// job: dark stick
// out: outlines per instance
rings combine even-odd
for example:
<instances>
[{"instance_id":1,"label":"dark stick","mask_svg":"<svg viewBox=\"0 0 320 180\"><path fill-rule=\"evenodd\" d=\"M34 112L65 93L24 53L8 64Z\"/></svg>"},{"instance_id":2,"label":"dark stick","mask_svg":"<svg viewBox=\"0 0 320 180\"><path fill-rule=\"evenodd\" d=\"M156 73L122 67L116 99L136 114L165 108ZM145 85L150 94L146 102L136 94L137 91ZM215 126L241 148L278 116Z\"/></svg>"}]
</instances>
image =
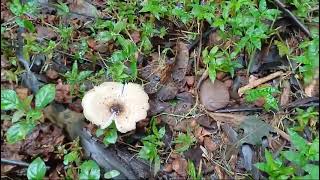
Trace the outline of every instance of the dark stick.
<instances>
[{"instance_id":1,"label":"dark stick","mask_svg":"<svg viewBox=\"0 0 320 180\"><path fill-rule=\"evenodd\" d=\"M19 27L17 31L17 42L18 46L16 50L16 55L19 61L24 67L27 72L30 72L30 68L29 68L30 66L29 62L26 61L23 56L23 43L24 45L22 34L24 32L24 28L20 27Z\"/></svg>"},{"instance_id":2,"label":"dark stick","mask_svg":"<svg viewBox=\"0 0 320 180\"><path fill-rule=\"evenodd\" d=\"M26 167L28 167L30 164L23 161L17 160L10 160L5 158L1 158L1 164L14 165ZM50 167L48 166L45 167L48 169L50 169Z\"/></svg>"},{"instance_id":3,"label":"dark stick","mask_svg":"<svg viewBox=\"0 0 320 180\"><path fill-rule=\"evenodd\" d=\"M274 0L275 4L286 14L295 22L295 24L301 28L303 32L305 32L308 36L309 37L311 38L311 34L307 27L304 26L292 12L287 9L283 3L279 0Z\"/></svg>"}]
</instances>

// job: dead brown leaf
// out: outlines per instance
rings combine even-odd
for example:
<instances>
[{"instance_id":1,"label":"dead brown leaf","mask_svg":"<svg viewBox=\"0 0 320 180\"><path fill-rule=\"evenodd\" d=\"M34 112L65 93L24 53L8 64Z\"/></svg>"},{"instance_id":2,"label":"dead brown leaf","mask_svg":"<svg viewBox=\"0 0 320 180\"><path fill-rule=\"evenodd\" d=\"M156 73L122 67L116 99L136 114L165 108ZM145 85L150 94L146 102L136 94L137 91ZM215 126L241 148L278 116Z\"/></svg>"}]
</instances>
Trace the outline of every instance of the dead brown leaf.
<instances>
[{"instance_id":1,"label":"dead brown leaf","mask_svg":"<svg viewBox=\"0 0 320 180\"><path fill-rule=\"evenodd\" d=\"M59 76L58 72L52 69L50 69L46 71L46 75L49 79L53 80L58 78Z\"/></svg>"},{"instance_id":2,"label":"dead brown leaf","mask_svg":"<svg viewBox=\"0 0 320 180\"><path fill-rule=\"evenodd\" d=\"M203 104L206 109L210 111L214 111L222 108L228 105L229 101L229 93L228 89L225 85L225 84L218 80L215 80L213 84L210 79L206 79L200 86L200 90L199 94L200 98L200 102Z\"/></svg>"},{"instance_id":3,"label":"dead brown leaf","mask_svg":"<svg viewBox=\"0 0 320 180\"><path fill-rule=\"evenodd\" d=\"M24 87L20 88L16 88L15 90L18 96L21 100L23 100L27 97L29 92L28 88L22 88Z\"/></svg>"},{"instance_id":4,"label":"dead brown leaf","mask_svg":"<svg viewBox=\"0 0 320 180\"><path fill-rule=\"evenodd\" d=\"M172 169L179 175L183 177L186 177L187 175L187 161L185 159L181 158L179 158L175 159L172 163Z\"/></svg>"},{"instance_id":5,"label":"dead brown leaf","mask_svg":"<svg viewBox=\"0 0 320 180\"><path fill-rule=\"evenodd\" d=\"M71 103L72 101L72 96L70 94L70 86L67 84L63 84L61 79L58 79L56 87L56 93L55 100L60 103Z\"/></svg>"},{"instance_id":6,"label":"dead brown leaf","mask_svg":"<svg viewBox=\"0 0 320 180\"><path fill-rule=\"evenodd\" d=\"M211 137L204 137L204 146L209 152L213 152L217 150L219 147L219 145L215 143Z\"/></svg>"}]
</instances>

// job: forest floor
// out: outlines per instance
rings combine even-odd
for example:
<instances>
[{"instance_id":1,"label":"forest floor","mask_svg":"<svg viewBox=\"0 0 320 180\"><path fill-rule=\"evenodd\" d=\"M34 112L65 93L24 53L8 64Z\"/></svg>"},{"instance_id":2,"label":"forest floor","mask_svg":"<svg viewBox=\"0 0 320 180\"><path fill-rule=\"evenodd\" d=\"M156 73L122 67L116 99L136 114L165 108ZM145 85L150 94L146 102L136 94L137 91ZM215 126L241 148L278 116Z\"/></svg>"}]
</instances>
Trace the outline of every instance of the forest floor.
<instances>
[{"instance_id":1,"label":"forest floor","mask_svg":"<svg viewBox=\"0 0 320 180\"><path fill-rule=\"evenodd\" d=\"M58 2L49 0L13 1L3 0L1 4L1 179L41 179L45 177L51 179L148 179L154 177L158 179L288 179L296 178L319 179L319 2L314 0L300 0L268 1L264 0L198 1L162 1L70 0ZM124 83L132 82L141 85L149 97L149 108L147 117L136 124L136 129L125 133L118 132L115 123L103 130L86 120L83 115L82 98L91 88L110 81Z\"/></svg>"}]
</instances>

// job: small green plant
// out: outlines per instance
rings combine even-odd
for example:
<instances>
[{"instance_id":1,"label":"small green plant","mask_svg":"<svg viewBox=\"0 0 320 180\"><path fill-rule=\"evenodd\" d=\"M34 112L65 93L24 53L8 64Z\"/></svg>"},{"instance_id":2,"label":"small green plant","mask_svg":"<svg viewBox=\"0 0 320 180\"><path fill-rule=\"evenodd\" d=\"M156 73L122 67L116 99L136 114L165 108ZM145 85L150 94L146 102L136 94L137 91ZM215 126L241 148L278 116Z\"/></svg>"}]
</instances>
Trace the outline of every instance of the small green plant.
<instances>
[{"instance_id":1,"label":"small green plant","mask_svg":"<svg viewBox=\"0 0 320 180\"><path fill-rule=\"evenodd\" d=\"M219 51L219 47L215 46L209 52L207 48L202 52L202 54L203 62L207 65L207 69L209 74L210 79L213 81L216 79L216 75L218 71L225 72L229 72L233 78L234 75L234 72L236 68L238 68L243 67L238 62L231 60L234 59L236 54L234 53L232 53L230 54L225 51Z\"/></svg>"},{"instance_id":2,"label":"small green plant","mask_svg":"<svg viewBox=\"0 0 320 180\"><path fill-rule=\"evenodd\" d=\"M290 137L291 144L292 149L286 151L282 151L281 154L282 155L280 159L274 159L269 151L266 150L265 153L266 162L260 163L255 164L256 167L262 171L266 172L269 176L269 179L290 179L288 178L297 179L319 179L319 164L318 166L319 160L319 137L315 138L312 143L307 142L305 139L300 136L294 131L289 129L288 133ZM285 159L289 161L289 165L283 160Z\"/></svg>"},{"instance_id":3,"label":"small green plant","mask_svg":"<svg viewBox=\"0 0 320 180\"><path fill-rule=\"evenodd\" d=\"M82 161L81 156L82 158L82 153L81 148L79 144L79 138L78 138L71 142L58 147L58 151L57 152L58 154L62 154L64 159L63 163L65 166L66 171L66 175L65 178L69 180L74 179L92 179L96 180L100 179L100 169L96 162L92 160ZM65 147L68 146L68 148Z\"/></svg>"},{"instance_id":4,"label":"small green plant","mask_svg":"<svg viewBox=\"0 0 320 180\"><path fill-rule=\"evenodd\" d=\"M37 7L37 3L34 1L27 1L27 2L23 4L19 1L21 0L13 0L10 4L10 9L12 13L16 16L15 21L19 26L27 29L31 32L35 32L35 28L31 21L28 21L30 20L24 18L23 15L28 14L32 14L36 12Z\"/></svg>"},{"instance_id":5,"label":"small green plant","mask_svg":"<svg viewBox=\"0 0 320 180\"><path fill-rule=\"evenodd\" d=\"M296 112L297 112L296 118L298 122L298 126L297 126L293 129L300 132L303 131L308 124L310 124L310 127L314 127L318 118L319 114L315 109L314 107L310 107L306 110L300 109L301 108L296 108Z\"/></svg>"},{"instance_id":6,"label":"small green plant","mask_svg":"<svg viewBox=\"0 0 320 180\"><path fill-rule=\"evenodd\" d=\"M12 117L12 126L7 130L6 137L8 143L12 144L24 139L35 127L38 121L43 117L42 110L55 99L55 86L52 84L48 84L40 88L40 89L35 96L35 107L32 109L31 104L33 98L32 94L23 100L19 99L15 91L11 90L1 90L1 109L6 111L11 110L17 110Z\"/></svg>"},{"instance_id":7,"label":"small green plant","mask_svg":"<svg viewBox=\"0 0 320 180\"><path fill-rule=\"evenodd\" d=\"M201 170L199 169L197 174L196 169L192 161L190 160L188 160L187 168L188 178L188 179L197 180L201 180L202 178Z\"/></svg>"},{"instance_id":8,"label":"small green plant","mask_svg":"<svg viewBox=\"0 0 320 180\"><path fill-rule=\"evenodd\" d=\"M75 92L75 88L87 78L91 75L92 71L82 71L79 73L78 69L78 65L76 60L73 64L71 71L68 71L65 75L67 81L70 85L70 92L72 96Z\"/></svg>"},{"instance_id":9,"label":"small green plant","mask_svg":"<svg viewBox=\"0 0 320 180\"><path fill-rule=\"evenodd\" d=\"M160 162L161 164L159 153L159 149L165 144L162 142L162 138L164 137L165 132L165 128L163 127L158 130L156 126L156 119L152 117L151 124L150 134L142 139L142 141L143 145L139 152L139 157L143 159L148 160L149 162L154 164L154 174L156 174L160 168Z\"/></svg>"},{"instance_id":10,"label":"small green plant","mask_svg":"<svg viewBox=\"0 0 320 180\"><path fill-rule=\"evenodd\" d=\"M273 97L273 95L279 93L280 91L275 88L271 86L262 86L264 87L259 87L255 89L251 89L245 92L245 100L250 103L257 101L257 100L262 99L264 100L264 104L263 107L268 111L274 109L274 110L278 110L278 101L277 99Z\"/></svg>"},{"instance_id":11,"label":"small green plant","mask_svg":"<svg viewBox=\"0 0 320 180\"><path fill-rule=\"evenodd\" d=\"M64 49L68 49L68 45L70 40L71 40L71 36L73 31L73 27L69 27L63 26L62 25L57 28L57 32L59 33L61 39L60 41L61 45Z\"/></svg>"},{"instance_id":12,"label":"small green plant","mask_svg":"<svg viewBox=\"0 0 320 180\"><path fill-rule=\"evenodd\" d=\"M271 180L282 179L287 179L294 173L294 169L291 167L286 166L283 162L283 160L278 159L274 159L271 153L267 150L265 150L265 156L266 162L260 163L256 163L255 166L262 171L267 173L269 175L269 179Z\"/></svg>"},{"instance_id":13,"label":"small green plant","mask_svg":"<svg viewBox=\"0 0 320 180\"><path fill-rule=\"evenodd\" d=\"M167 11L168 11L167 6L163 5L163 2L159 1L161 2L154 0L149 0L147 1L143 4L143 8L139 11L142 12L150 12L153 16L159 20L160 20L160 17L163 17Z\"/></svg>"},{"instance_id":14,"label":"small green plant","mask_svg":"<svg viewBox=\"0 0 320 180\"><path fill-rule=\"evenodd\" d=\"M313 40L306 40L299 45L299 46L303 51L304 52L300 55L292 58L294 60L300 64L299 69L299 71L303 76L304 83L309 84L312 80L314 76L315 72L319 67L319 33L317 29L315 33L315 31L313 31L312 36L313 36Z\"/></svg>"},{"instance_id":15,"label":"small green plant","mask_svg":"<svg viewBox=\"0 0 320 180\"><path fill-rule=\"evenodd\" d=\"M46 173L46 166L43 160L39 157L35 159L34 159L30 165L28 166L27 173L27 178L30 180L42 180L44 177Z\"/></svg>"},{"instance_id":16,"label":"small green plant","mask_svg":"<svg viewBox=\"0 0 320 180\"><path fill-rule=\"evenodd\" d=\"M181 153L189 149L196 141L196 139L188 129L187 134L181 133L179 133L179 134L175 140L173 142L175 145L176 143L175 147L175 151L179 152L180 153Z\"/></svg>"},{"instance_id":17,"label":"small green plant","mask_svg":"<svg viewBox=\"0 0 320 180\"><path fill-rule=\"evenodd\" d=\"M107 146L109 146L111 144L115 144L117 140L118 136L117 133L117 129L114 122L112 122L112 124L105 129L97 129L96 134L97 137L99 137L103 135L104 136L103 139L103 143Z\"/></svg>"}]
</instances>

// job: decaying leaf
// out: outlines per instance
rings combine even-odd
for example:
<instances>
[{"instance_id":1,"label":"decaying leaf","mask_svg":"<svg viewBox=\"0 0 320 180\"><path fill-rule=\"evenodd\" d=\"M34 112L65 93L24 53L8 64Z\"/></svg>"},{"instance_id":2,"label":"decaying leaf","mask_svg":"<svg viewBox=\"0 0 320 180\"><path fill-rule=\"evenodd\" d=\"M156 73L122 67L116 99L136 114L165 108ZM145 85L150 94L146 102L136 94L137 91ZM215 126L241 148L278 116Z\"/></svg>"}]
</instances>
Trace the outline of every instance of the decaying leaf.
<instances>
[{"instance_id":1,"label":"decaying leaf","mask_svg":"<svg viewBox=\"0 0 320 180\"><path fill-rule=\"evenodd\" d=\"M96 8L96 7L91 4L88 2L84 0L73 0L72 3L69 8L70 8L71 11L76 13L91 17L97 17L99 13ZM78 18L82 18L85 16L81 16L73 14L73 16Z\"/></svg>"},{"instance_id":2,"label":"decaying leaf","mask_svg":"<svg viewBox=\"0 0 320 180\"><path fill-rule=\"evenodd\" d=\"M177 45L177 53L176 58L175 65L172 72L172 77L176 84L180 85L180 86L184 84L183 81L185 78L185 76L187 71L189 59L189 52L187 44L186 44L182 42L178 42Z\"/></svg>"},{"instance_id":3,"label":"decaying leaf","mask_svg":"<svg viewBox=\"0 0 320 180\"><path fill-rule=\"evenodd\" d=\"M200 94L199 92L200 98L200 102L204 105L206 109L210 111L214 111L218 109L222 108L228 105L229 101L229 94L228 89L225 85L225 84L218 80L215 80L213 84L210 79L206 79L200 86Z\"/></svg>"},{"instance_id":4,"label":"decaying leaf","mask_svg":"<svg viewBox=\"0 0 320 180\"><path fill-rule=\"evenodd\" d=\"M241 144L246 143L254 145L260 145L263 137L268 136L270 132L274 132L273 128L269 125L257 117L255 116L248 116L240 125L240 129L241 127L244 131L242 138L241 137L240 142Z\"/></svg>"}]
</instances>

